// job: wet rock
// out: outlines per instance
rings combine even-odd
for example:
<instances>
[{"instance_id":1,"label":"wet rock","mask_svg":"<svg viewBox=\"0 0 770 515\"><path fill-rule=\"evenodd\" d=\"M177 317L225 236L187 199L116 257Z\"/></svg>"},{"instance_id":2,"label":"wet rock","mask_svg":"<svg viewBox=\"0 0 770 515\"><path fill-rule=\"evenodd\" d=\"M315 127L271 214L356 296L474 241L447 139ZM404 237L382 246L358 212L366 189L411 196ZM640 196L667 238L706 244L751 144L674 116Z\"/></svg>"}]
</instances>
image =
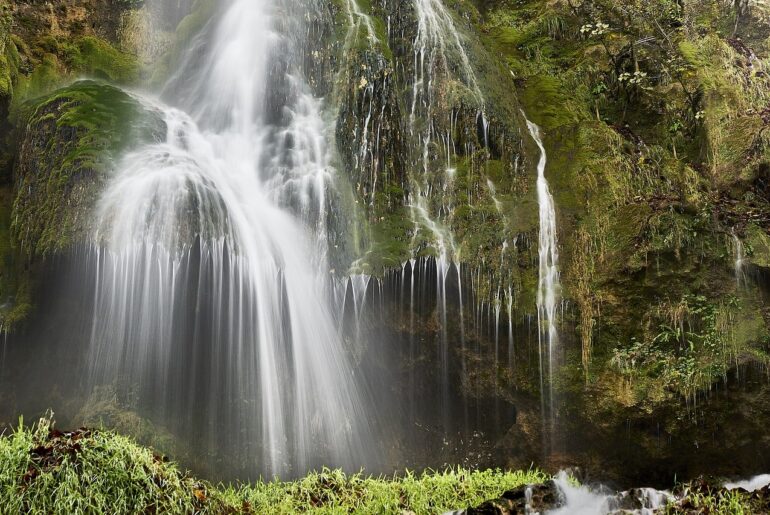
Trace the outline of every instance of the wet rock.
<instances>
[{"instance_id":1,"label":"wet rock","mask_svg":"<svg viewBox=\"0 0 770 515\"><path fill-rule=\"evenodd\" d=\"M764 487L751 493L751 500L754 508L763 513L770 513L770 484Z\"/></svg>"},{"instance_id":2,"label":"wet rock","mask_svg":"<svg viewBox=\"0 0 770 515\"><path fill-rule=\"evenodd\" d=\"M510 515L537 512L541 513L559 507L561 503L559 492L557 487L553 480L543 484L538 485L524 486L504 493L500 498L488 501L478 506L464 511L468 515Z\"/></svg>"}]
</instances>

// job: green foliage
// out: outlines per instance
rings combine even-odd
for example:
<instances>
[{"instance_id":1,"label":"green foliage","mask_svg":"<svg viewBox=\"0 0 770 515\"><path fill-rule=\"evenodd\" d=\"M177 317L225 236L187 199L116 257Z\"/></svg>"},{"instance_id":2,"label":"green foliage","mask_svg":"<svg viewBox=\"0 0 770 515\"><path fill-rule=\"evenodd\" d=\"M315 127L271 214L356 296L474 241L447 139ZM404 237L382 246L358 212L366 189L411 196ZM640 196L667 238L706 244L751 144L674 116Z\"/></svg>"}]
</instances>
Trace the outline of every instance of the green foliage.
<instances>
[{"instance_id":1,"label":"green foliage","mask_svg":"<svg viewBox=\"0 0 770 515\"><path fill-rule=\"evenodd\" d=\"M681 485L676 493L680 497L676 502L667 504L662 512L668 515L684 513L706 513L740 515L746 515L766 512L767 508L762 495L758 496L741 489L728 490L728 489L711 485L701 480L688 485Z\"/></svg>"},{"instance_id":2,"label":"green foliage","mask_svg":"<svg viewBox=\"0 0 770 515\"><path fill-rule=\"evenodd\" d=\"M10 31L12 20L4 4L0 1L0 99L11 95L15 80L18 73L18 68L20 59L18 51L12 38Z\"/></svg>"},{"instance_id":3,"label":"green foliage","mask_svg":"<svg viewBox=\"0 0 770 515\"><path fill-rule=\"evenodd\" d=\"M488 45L498 51L517 80L519 97L527 116L542 127L549 162L546 172L557 206L560 234L563 292L580 307L575 321L581 333L586 378L604 383L607 360L615 358L616 370L635 364L622 374L636 390L634 404L646 392L657 400L673 399L672 392L691 393L693 388L706 388L710 377L718 377L736 356L756 353L767 329L747 292L742 311L713 299L735 291L730 275L732 264L723 235L752 217L765 219L769 208L763 193L750 191L763 177L769 160L766 116L760 115L768 104L767 66L770 53L767 21L750 12L741 22L737 41L723 27L727 4L660 0L554 2L543 0L493 2L483 16ZM699 326L683 336L682 349L672 343L676 335L659 327L665 323L655 311L665 300L705 291L720 314L733 313L732 334L707 328L712 322L692 312ZM747 236L762 249L767 223L750 224ZM600 356L593 377L589 371L591 350ZM607 394L620 399L613 384ZM719 203L722 194L737 202ZM595 342L591 331L594 325L600 329ZM625 342L615 354L612 349L620 340ZM756 262L766 262L760 249ZM640 366L639 357L651 357Z\"/></svg>"},{"instance_id":4,"label":"green foliage","mask_svg":"<svg viewBox=\"0 0 770 515\"><path fill-rule=\"evenodd\" d=\"M676 303L664 303L658 306L656 315L650 324L654 327L642 340L632 336L630 343L616 348L610 362L616 370L647 394L652 382L657 393L650 401L663 400L670 392L690 397L701 389L708 387L715 379L724 375L734 359L742 350L739 346L746 343L736 336L735 327L738 323L742 303L735 297L729 297L717 303L701 295L686 294ZM753 334L753 338L761 338L761 334Z\"/></svg>"},{"instance_id":5,"label":"green foliage","mask_svg":"<svg viewBox=\"0 0 770 515\"><path fill-rule=\"evenodd\" d=\"M93 513L269 513L281 514L312 513L398 514L407 511L423 514L440 514L449 510L473 506L522 485L545 482L549 477L539 472L470 471L459 468L442 472L406 473L401 477L377 478L356 474L348 475L338 470L324 470L291 482L258 482L252 485L214 487L180 472L174 464L127 438L110 432L87 430L63 433L54 429L49 417L32 427L19 426L17 430L0 438L0 507L9 513L39 513L62 514Z\"/></svg>"}]
</instances>

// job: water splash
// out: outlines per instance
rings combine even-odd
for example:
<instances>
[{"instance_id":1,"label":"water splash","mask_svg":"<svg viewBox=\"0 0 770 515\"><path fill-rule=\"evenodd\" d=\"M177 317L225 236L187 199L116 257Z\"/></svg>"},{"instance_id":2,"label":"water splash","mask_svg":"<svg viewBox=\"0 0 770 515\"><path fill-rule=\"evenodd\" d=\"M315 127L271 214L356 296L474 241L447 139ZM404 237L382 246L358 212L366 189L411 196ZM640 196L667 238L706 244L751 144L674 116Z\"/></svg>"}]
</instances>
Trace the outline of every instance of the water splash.
<instances>
[{"instance_id":1,"label":"water splash","mask_svg":"<svg viewBox=\"0 0 770 515\"><path fill-rule=\"evenodd\" d=\"M651 515L658 513L676 498L669 492L657 490L652 488L638 488L617 493L611 492L606 488L601 486L594 488L577 484L566 471L560 471L553 479L553 492L555 499L553 505L558 507L544 511L544 515L605 515L616 514L639 515ZM524 488L525 513L533 515L539 515L540 512L533 508L534 498L533 488L529 486ZM466 509L449 513L461 515L467 513Z\"/></svg>"},{"instance_id":2,"label":"water splash","mask_svg":"<svg viewBox=\"0 0 770 515\"><path fill-rule=\"evenodd\" d=\"M227 5L200 67L179 71L174 80L184 77L193 84L177 100L190 114L155 102L152 107L162 113L168 130L165 140L141 148L127 156L110 181L99 205L94 247L97 280L90 360L91 384L107 383L119 374L138 386L161 414L187 421L201 412L211 445L216 445L216 427L229 426L230 446L256 470L281 476L304 473L310 467L324 465L359 467L371 458L369 420L335 322L328 270L327 191L333 176L326 145L328 129L321 116L321 101L311 95L300 70L300 51L276 13L293 5L250 0L237 0Z\"/></svg>"},{"instance_id":3,"label":"water splash","mask_svg":"<svg viewBox=\"0 0 770 515\"><path fill-rule=\"evenodd\" d=\"M615 494L605 493L604 489L594 490L585 486L578 486L573 483L566 472L562 471L553 479L562 499L562 507L548 511L546 515L606 515L612 513L622 513L642 515L651 515L668 503L672 497L669 492L655 490L650 488L641 488ZM630 505L642 507L634 509L626 508ZM630 497L633 502L629 503Z\"/></svg>"}]
</instances>

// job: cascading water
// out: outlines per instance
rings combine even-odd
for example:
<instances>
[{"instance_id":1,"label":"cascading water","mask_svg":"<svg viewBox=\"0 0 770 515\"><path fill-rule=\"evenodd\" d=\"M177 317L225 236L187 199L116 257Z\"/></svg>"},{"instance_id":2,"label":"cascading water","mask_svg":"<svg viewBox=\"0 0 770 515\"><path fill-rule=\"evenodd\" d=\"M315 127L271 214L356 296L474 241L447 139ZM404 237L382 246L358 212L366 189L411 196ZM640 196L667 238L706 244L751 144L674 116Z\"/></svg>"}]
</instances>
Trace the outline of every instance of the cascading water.
<instances>
[{"instance_id":1,"label":"cascading water","mask_svg":"<svg viewBox=\"0 0 770 515\"><path fill-rule=\"evenodd\" d=\"M614 492L603 486L591 487L577 484L566 471L560 471L552 480L553 494L548 501L557 507L544 510L542 515L608 515L615 514L638 515L650 515L668 512L672 506L674 511L682 510L681 505L677 506L687 489L681 490L675 494L668 491L651 488L636 488L620 492ZM764 474L745 480L724 483L724 488L728 490L740 489L751 493L770 485L770 475ZM526 487L524 494L525 504L524 509L526 513L536 515L540 512L533 508L533 487ZM461 515L466 514L466 509L445 514ZM518 495L514 498L507 496L507 500L520 499ZM516 508L521 508L520 504L512 510L517 513ZM725 509L724 505L720 505L721 510ZM690 505L691 501L684 505Z\"/></svg>"},{"instance_id":2,"label":"cascading water","mask_svg":"<svg viewBox=\"0 0 770 515\"><path fill-rule=\"evenodd\" d=\"M728 489L742 489L751 492L758 490L770 485L770 474L760 474L762 475L755 476L749 479L732 482L728 482L724 484L724 487Z\"/></svg>"},{"instance_id":3,"label":"cascading water","mask_svg":"<svg viewBox=\"0 0 770 515\"><path fill-rule=\"evenodd\" d=\"M556 238L556 217L554 203L545 174L547 159L546 151L541 138L539 126L526 119L529 131L540 152L537 168L537 192L539 208L539 222L540 226L538 250L539 258L539 274L537 298L538 326L540 356L546 355L547 386L542 383L544 372L541 364L541 391L544 399L548 397L548 410L550 422L553 427L553 394L552 381L555 368L555 355L558 342L557 309L560 286L558 264L558 250Z\"/></svg>"},{"instance_id":4,"label":"cascading water","mask_svg":"<svg viewBox=\"0 0 770 515\"><path fill-rule=\"evenodd\" d=\"M640 515L652 515L664 507L673 498L669 492L656 490L649 488L641 488L616 494L599 491L583 486L577 486L572 483L566 472L562 471L554 478L554 482L562 501L562 507L547 511L546 515L605 515L615 513L622 513Z\"/></svg>"},{"instance_id":5,"label":"cascading water","mask_svg":"<svg viewBox=\"0 0 770 515\"><path fill-rule=\"evenodd\" d=\"M300 48L290 24L301 20L292 3L266 0L236 0L226 3L205 47L205 57L189 56L174 80L186 83L175 102L191 114L155 102L167 125L166 140L139 149L128 155L111 180L99 206L95 244L97 285L92 333L90 383L96 385L122 375L148 397L157 411L187 422L192 418L208 430L203 442L217 439L217 427L228 427L228 445L259 472L281 475L303 473L310 467L324 465L358 467L371 462L369 421L333 317L333 295L327 261L327 192L332 177L320 100L311 96L300 67ZM173 85L165 95L173 97Z\"/></svg>"}]
</instances>

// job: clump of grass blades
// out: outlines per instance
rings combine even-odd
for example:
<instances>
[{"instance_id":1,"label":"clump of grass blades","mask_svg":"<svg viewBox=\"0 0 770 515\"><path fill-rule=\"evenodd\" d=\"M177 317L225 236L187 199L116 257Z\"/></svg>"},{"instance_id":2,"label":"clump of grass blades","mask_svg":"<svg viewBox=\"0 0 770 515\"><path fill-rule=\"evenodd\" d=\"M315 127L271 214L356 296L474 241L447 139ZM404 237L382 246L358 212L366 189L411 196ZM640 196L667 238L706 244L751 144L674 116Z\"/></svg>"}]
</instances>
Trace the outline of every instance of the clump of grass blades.
<instances>
[{"instance_id":1,"label":"clump of grass blades","mask_svg":"<svg viewBox=\"0 0 770 515\"><path fill-rule=\"evenodd\" d=\"M63 433L54 429L50 418L43 418L34 427L26 428L20 423L18 429L0 439L0 505L4 513L194 513L211 504L207 501L208 486L181 473L176 467L148 449L137 445L129 438L107 432L85 430Z\"/></svg>"},{"instance_id":2,"label":"clump of grass blades","mask_svg":"<svg viewBox=\"0 0 770 515\"><path fill-rule=\"evenodd\" d=\"M488 471L470 471L460 468L440 472L428 471L421 474L407 473L400 477L379 478L367 477L361 474L348 475L338 470L327 470L311 474L297 482L281 482L259 483L239 488L229 488L223 494L230 504L245 502L256 513L268 512L286 514L302 512L371 514L413 512L421 514L437 514L456 509L479 505L486 500L498 497L505 491L528 484L542 483L548 479L547 475L537 471L522 472Z\"/></svg>"}]
</instances>

